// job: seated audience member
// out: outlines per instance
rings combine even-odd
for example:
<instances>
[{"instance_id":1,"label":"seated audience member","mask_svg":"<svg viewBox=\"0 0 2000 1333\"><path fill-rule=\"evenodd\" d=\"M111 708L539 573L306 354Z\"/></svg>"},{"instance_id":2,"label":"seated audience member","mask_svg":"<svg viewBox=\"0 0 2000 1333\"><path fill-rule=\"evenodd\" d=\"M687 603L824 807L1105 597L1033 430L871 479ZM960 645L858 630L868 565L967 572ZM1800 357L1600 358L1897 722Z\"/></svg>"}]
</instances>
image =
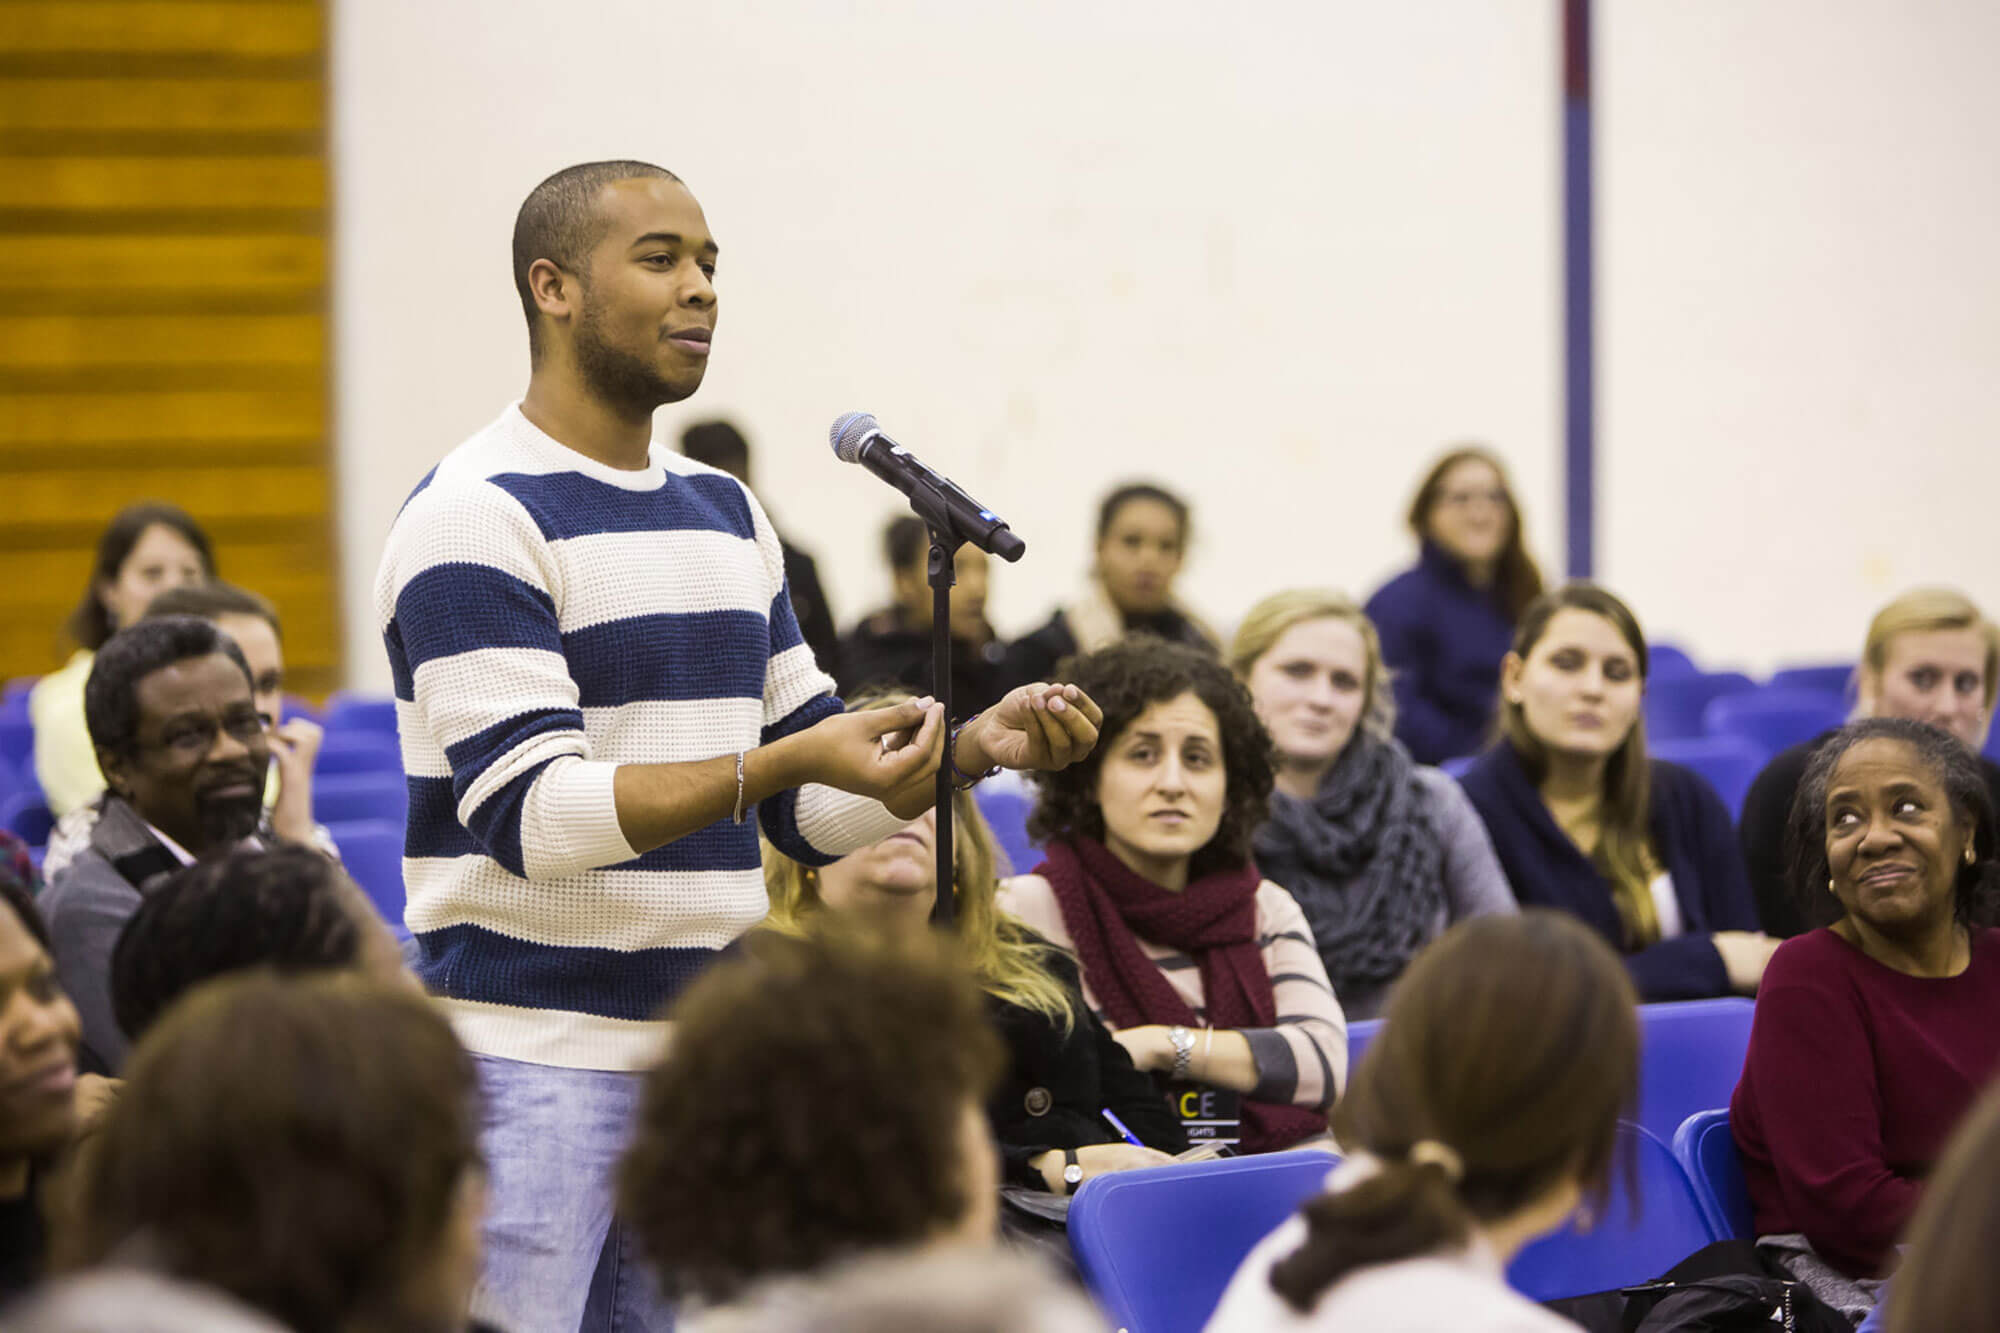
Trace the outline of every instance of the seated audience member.
<instances>
[{"instance_id":1,"label":"seated audience member","mask_svg":"<svg viewBox=\"0 0 2000 1333\"><path fill-rule=\"evenodd\" d=\"M1190 1138L1238 1139L1247 1152L1285 1148L1323 1132L1346 1066L1345 1020L1299 906L1285 890L1262 877L1251 856L1251 835L1265 817L1273 780L1270 743L1243 688L1219 661L1194 648L1136 635L1074 661L1072 680L1103 708L1100 743L1086 760L1043 779L1029 830L1047 847L1037 871L1002 884L1000 907L1080 959L1085 997L1141 1069L1166 1076L1187 1122L1210 1122Z\"/></svg>"},{"instance_id":2,"label":"seated audience member","mask_svg":"<svg viewBox=\"0 0 2000 1333\"><path fill-rule=\"evenodd\" d=\"M57 1258L63 1269L80 1269L136 1253L163 1275L216 1289L295 1330L395 1329L418 1333L463 1329L478 1262L483 1188L473 1070L445 1020L422 996L348 976L279 977L253 972L212 981L164 1016L135 1051L123 1094L97 1135L76 1186L75 1212L57 1233Z\"/></svg>"},{"instance_id":3,"label":"seated audience member","mask_svg":"<svg viewBox=\"0 0 2000 1333\"><path fill-rule=\"evenodd\" d=\"M835 619L819 578L814 558L779 535L784 576L801 634L821 668L832 675L840 654ZM681 433L681 452L688 457L730 474L748 488L752 487L749 444L740 431L728 421L717 420L694 424Z\"/></svg>"},{"instance_id":4,"label":"seated audience member","mask_svg":"<svg viewBox=\"0 0 2000 1333\"><path fill-rule=\"evenodd\" d=\"M738 956L715 964L669 1010L675 1029L666 1057L646 1078L631 1146L617 1174L620 1211L670 1296L703 1307L729 1305L760 1280L811 1273L831 1263L873 1252L993 1243L998 1199L997 1163L982 1107L1004 1057L977 988L942 941L890 943L856 937L797 939L766 931L748 936Z\"/></svg>"},{"instance_id":5,"label":"seated audience member","mask_svg":"<svg viewBox=\"0 0 2000 1333\"><path fill-rule=\"evenodd\" d=\"M1007 674L1014 683L1055 680L1058 663L1075 653L1096 651L1131 632L1143 632L1167 641L1218 651L1218 637L1173 596L1173 583L1182 566L1191 531L1187 504L1164 488L1138 482L1117 488L1100 504L1092 579L1080 598L1058 609L1047 623L1008 648Z\"/></svg>"},{"instance_id":6,"label":"seated audience member","mask_svg":"<svg viewBox=\"0 0 2000 1333\"><path fill-rule=\"evenodd\" d=\"M59 984L46 930L26 883L13 874L0 873L0 1302L30 1287L40 1275L46 1248L40 1194L42 1167L77 1133L79 1081L76 1060L80 1031L78 1014Z\"/></svg>"},{"instance_id":7,"label":"seated audience member","mask_svg":"<svg viewBox=\"0 0 2000 1333\"><path fill-rule=\"evenodd\" d=\"M1491 836L1519 904L1557 907L1577 914L1625 952L1642 999L1650 1002L1753 993L1776 942L1757 933L1755 912L1727 808L1704 780L1684 767L1647 758L1640 709L1648 668L1647 643L1625 604L1602 588L1577 582L1545 594L1526 611L1502 670L1502 738L1461 781Z\"/></svg>"},{"instance_id":8,"label":"seated audience member","mask_svg":"<svg viewBox=\"0 0 2000 1333\"><path fill-rule=\"evenodd\" d=\"M269 849L241 849L183 868L149 890L119 936L110 963L110 999L116 1020L128 1041L136 1044L173 1003L204 980L260 966L283 975L321 971L355 971L377 982L420 990L397 941L368 898L333 861L308 848L287 845Z\"/></svg>"},{"instance_id":9,"label":"seated audience member","mask_svg":"<svg viewBox=\"0 0 2000 1333\"><path fill-rule=\"evenodd\" d=\"M183 617L144 621L112 637L97 654L86 693L87 722L109 785L87 847L54 877L43 899L62 982L82 1014L85 1068L118 1074L128 1047L110 1008L110 960L120 932L140 903L142 889L156 877L258 836L269 753L247 663L236 643L207 621Z\"/></svg>"},{"instance_id":10,"label":"seated audience member","mask_svg":"<svg viewBox=\"0 0 2000 1333\"><path fill-rule=\"evenodd\" d=\"M1045 1267L1024 1256L956 1250L856 1260L819 1277L782 1280L761 1288L739 1308L722 1311L700 1321L700 1333L1107 1333L1103 1320L1081 1293L1057 1280Z\"/></svg>"},{"instance_id":11,"label":"seated audience member","mask_svg":"<svg viewBox=\"0 0 2000 1333\"><path fill-rule=\"evenodd\" d=\"M2000 1266L1993 1261L2000 1250L2000 1084L1989 1088L1949 1141L1906 1235L1908 1249L1892 1288L1878 1308L1888 1310L1884 1326L1892 1333L1931 1333L1939 1329L2000 1329Z\"/></svg>"},{"instance_id":12,"label":"seated audience member","mask_svg":"<svg viewBox=\"0 0 2000 1333\"><path fill-rule=\"evenodd\" d=\"M1962 594L1945 588L1920 588L1902 595L1879 611L1870 625L1856 677L1856 717L1900 717L1928 723L1954 735L1976 753L1984 745L2000 683L2000 631ZM1808 758L1833 733L1829 732L1776 754L1750 787L1739 823L1740 838L1763 928L1774 936L1789 937L1831 918L1823 916L1809 921L1790 892L1785 866L1785 828ZM1980 763L1991 799L2000 809L2000 766L1982 757Z\"/></svg>"},{"instance_id":13,"label":"seated audience member","mask_svg":"<svg viewBox=\"0 0 2000 1333\"><path fill-rule=\"evenodd\" d=\"M210 539L188 514L173 505L150 503L130 506L116 515L99 538L91 578L66 627L79 648L64 667L40 680L31 691L29 709L34 731L34 772L50 809L58 818L96 798L106 787L86 725L84 695L95 652L118 630L136 623L155 595L174 587L205 582L216 574Z\"/></svg>"},{"instance_id":14,"label":"seated audience member","mask_svg":"<svg viewBox=\"0 0 2000 1333\"><path fill-rule=\"evenodd\" d=\"M1257 829L1253 845L1259 870L1290 893L1305 913L1332 985L1349 1020L1372 1018L1380 1013L1389 986L1419 949L1459 919L1518 910L1484 825L1457 783L1437 769L1417 765L1391 731L1395 708L1374 628L1351 599L1329 591L1298 590L1269 596L1246 613L1230 649L1230 665L1249 690L1257 713L1273 740L1278 765L1268 820Z\"/></svg>"},{"instance_id":15,"label":"seated audience member","mask_svg":"<svg viewBox=\"0 0 2000 1333\"><path fill-rule=\"evenodd\" d=\"M995 1026L1008 1045L1005 1072L986 1108L1003 1156L1004 1183L1071 1195L1084 1179L1107 1172L1163 1164L1186 1147L1184 1132L1152 1083L1084 1004L1074 960L995 907L995 843L968 790L954 796L954 937L983 993ZM824 919L836 919L848 928L902 940L927 934L936 897L936 815L933 809L888 839L815 870L765 846L764 871L771 899L770 927L792 933L805 932ZM1102 1115L1108 1107L1147 1145L1129 1146Z\"/></svg>"},{"instance_id":16,"label":"seated audience member","mask_svg":"<svg viewBox=\"0 0 2000 1333\"><path fill-rule=\"evenodd\" d=\"M1365 609L1381 636L1383 654L1392 672L1397 707L1396 734L1419 763L1433 764L1478 751L1485 744L1495 711L1500 666L1522 614L1543 589L1542 576L1526 548L1518 509L1499 459L1483 448L1467 447L1451 451L1428 472L1413 501L1407 523L1420 542L1419 564L1388 582L1369 599Z\"/></svg>"},{"instance_id":17,"label":"seated audience member","mask_svg":"<svg viewBox=\"0 0 2000 1333\"><path fill-rule=\"evenodd\" d=\"M264 598L221 581L175 586L153 599L144 612L144 620L174 615L195 616L213 623L239 645L251 670L255 703L265 722L267 742L273 761L264 793L271 828L278 836L317 846L331 856L338 853L328 833L312 819L312 771L324 735L320 726L306 717L279 720L283 704L284 670L281 627L274 607ZM97 817L97 802L93 801L64 815L54 832L44 861L45 872L52 877L86 846Z\"/></svg>"},{"instance_id":18,"label":"seated audience member","mask_svg":"<svg viewBox=\"0 0 2000 1333\"><path fill-rule=\"evenodd\" d=\"M1563 1225L1589 1195L1602 1207L1614 1163L1617 1121L1636 1094L1639 1040L1635 992L1616 956L1591 931L1561 914L1534 908L1517 916L1484 918L1456 925L1415 960L1390 999L1388 1016L1333 1118L1334 1135L1350 1154L1319 1195L1256 1247L1232 1280L1208 1328L1211 1333L1262 1333L1266 1330L1573 1330L1574 1326L1508 1289L1503 1269L1523 1245Z\"/></svg>"},{"instance_id":19,"label":"seated audience member","mask_svg":"<svg viewBox=\"0 0 2000 1333\"><path fill-rule=\"evenodd\" d=\"M860 621L842 642L837 680L843 696L866 687L890 687L928 693L931 685L933 592L928 583L929 536L922 520L907 515L891 521L884 539L892 580L893 604ZM989 560L987 553L969 544L956 551L951 622L953 713L964 717L994 705L1011 687L1005 667L1006 650L985 618Z\"/></svg>"},{"instance_id":20,"label":"seated audience member","mask_svg":"<svg viewBox=\"0 0 2000 1333\"><path fill-rule=\"evenodd\" d=\"M1838 921L1784 942L1765 971L1742 1077L1729 1108L1759 1237L1830 1304L1851 1312L1868 1304L1947 1138L2000 1063L2000 931L1983 926L2000 879L1994 812L1979 764L1962 742L1922 723L1880 717L1848 725L1811 755L1792 815L1793 887L1801 902L1824 895L1838 903Z\"/></svg>"},{"instance_id":21,"label":"seated audience member","mask_svg":"<svg viewBox=\"0 0 2000 1333\"><path fill-rule=\"evenodd\" d=\"M9 1333L295 1333L216 1292L135 1269L112 1268L68 1278L49 1286L24 1303L6 1310Z\"/></svg>"}]
</instances>

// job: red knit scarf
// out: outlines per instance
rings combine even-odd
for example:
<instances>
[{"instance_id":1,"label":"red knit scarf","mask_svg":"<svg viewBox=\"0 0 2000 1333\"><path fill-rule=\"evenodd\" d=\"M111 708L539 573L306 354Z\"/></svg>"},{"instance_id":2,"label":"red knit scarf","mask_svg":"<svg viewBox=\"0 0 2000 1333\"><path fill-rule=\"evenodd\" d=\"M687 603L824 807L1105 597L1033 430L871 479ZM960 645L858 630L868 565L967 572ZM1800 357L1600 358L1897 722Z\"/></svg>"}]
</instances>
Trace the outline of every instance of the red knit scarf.
<instances>
[{"instance_id":1,"label":"red knit scarf","mask_svg":"<svg viewBox=\"0 0 2000 1333\"><path fill-rule=\"evenodd\" d=\"M1152 1024L1196 1026L1200 1020L1139 943L1140 937L1190 955L1197 962L1209 1024L1220 1029L1268 1028L1277 1025L1273 987L1257 940L1255 896L1262 878L1253 863L1205 876L1172 893L1126 867L1097 840L1051 843L1035 872L1049 881L1088 984L1113 1029ZM1243 1098L1242 1147L1258 1153L1286 1147L1326 1129L1324 1118L1306 1108Z\"/></svg>"}]
</instances>

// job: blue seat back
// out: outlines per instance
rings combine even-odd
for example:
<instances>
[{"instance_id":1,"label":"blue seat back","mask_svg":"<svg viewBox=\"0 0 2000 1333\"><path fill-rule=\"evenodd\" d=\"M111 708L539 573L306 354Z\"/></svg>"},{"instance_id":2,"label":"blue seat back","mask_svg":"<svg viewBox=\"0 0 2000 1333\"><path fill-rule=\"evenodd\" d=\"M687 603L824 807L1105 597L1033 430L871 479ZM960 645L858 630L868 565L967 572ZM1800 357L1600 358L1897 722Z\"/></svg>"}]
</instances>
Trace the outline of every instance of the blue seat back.
<instances>
[{"instance_id":1,"label":"blue seat back","mask_svg":"<svg viewBox=\"0 0 2000 1333\"><path fill-rule=\"evenodd\" d=\"M1198 1333L1214 1310L1231 1277L1253 1247L1321 1189L1338 1160L1323 1152L1296 1151L1126 1171L1094 1177L1079 1189L1068 1215L1068 1232L1082 1277L1116 1327L1134 1333Z\"/></svg>"},{"instance_id":2,"label":"blue seat back","mask_svg":"<svg viewBox=\"0 0 2000 1333\"><path fill-rule=\"evenodd\" d=\"M359 694L342 691L329 697L323 721L329 731L365 730L394 736L397 732L396 700L392 697Z\"/></svg>"},{"instance_id":3,"label":"blue seat back","mask_svg":"<svg viewBox=\"0 0 2000 1333\"><path fill-rule=\"evenodd\" d=\"M1648 654L1649 679L1655 680L1703 674L1692 658L1683 648L1665 642L1656 642L1649 645Z\"/></svg>"},{"instance_id":4,"label":"blue seat back","mask_svg":"<svg viewBox=\"0 0 2000 1333\"><path fill-rule=\"evenodd\" d=\"M404 830L399 823L376 819L328 823L327 830L338 848L346 872L367 894L400 938L409 933L404 926L405 896L402 868Z\"/></svg>"},{"instance_id":5,"label":"blue seat back","mask_svg":"<svg viewBox=\"0 0 2000 1333\"><path fill-rule=\"evenodd\" d=\"M1347 1078L1351 1081L1369 1045L1382 1027L1383 1019L1373 1019L1349 1021L1347 1028L1347 1038L1349 1057Z\"/></svg>"},{"instance_id":6,"label":"blue seat back","mask_svg":"<svg viewBox=\"0 0 2000 1333\"><path fill-rule=\"evenodd\" d=\"M1754 1240L1753 1211L1726 1109L1703 1111L1690 1116L1676 1133L1673 1142L1674 1151L1688 1175L1712 1230L1721 1238Z\"/></svg>"},{"instance_id":7,"label":"blue seat back","mask_svg":"<svg viewBox=\"0 0 2000 1333\"><path fill-rule=\"evenodd\" d=\"M1772 754L1844 724L1848 711L1839 696L1816 691L1772 689L1768 688L1751 693L1730 695L1714 699L1703 713L1703 729L1710 735L1738 735Z\"/></svg>"},{"instance_id":8,"label":"blue seat back","mask_svg":"<svg viewBox=\"0 0 2000 1333\"><path fill-rule=\"evenodd\" d=\"M318 821L329 825L364 820L386 820L401 827L407 819L408 799L407 785L402 773L378 773L334 775L316 779L313 785L313 811Z\"/></svg>"},{"instance_id":9,"label":"blue seat back","mask_svg":"<svg viewBox=\"0 0 2000 1333\"><path fill-rule=\"evenodd\" d=\"M1982 752L1985 757L2000 764L2000 725L1996 725L1990 729Z\"/></svg>"},{"instance_id":10,"label":"blue seat back","mask_svg":"<svg viewBox=\"0 0 2000 1333\"><path fill-rule=\"evenodd\" d=\"M45 847L55 824L56 818L37 787L17 791L0 802L0 825L18 836L31 847Z\"/></svg>"},{"instance_id":11,"label":"blue seat back","mask_svg":"<svg viewBox=\"0 0 2000 1333\"><path fill-rule=\"evenodd\" d=\"M1702 734L1704 711L1712 701L1727 696L1756 690L1756 683L1741 672L1714 672L1684 676L1650 677L1646 686L1644 712L1649 740L1659 740L1698 736Z\"/></svg>"},{"instance_id":12,"label":"blue seat back","mask_svg":"<svg viewBox=\"0 0 2000 1333\"><path fill-rule=\"evenodd\" d=\"M315 761L315 775L367 773L402 775L400 747L395 734L369 730L327 731Z\"/></svg>"},{"instance_id":13,"label":"blue seat back","mask_svg":"<svg viewBox=\"0 0 2000 1333\"><path fill-rule=\"evenodd\" d=\"M1033 795L1015 778L1012 782L1004 780L1013 775L1002 774L981 783L973 789L975 802L982 816L986 821L1013 874L1026 874L1041 862L1043 856L1027 834L1027 822L1034 805Z\"/></svg>"},{"instance_id":14,"label":"blue seat back","mask_svg":"<svg viewBox=\"0 0 2000 1333\"><path fill-rule=\"evenodd\" d=\"M1640 1093L1634 1120L1664 1141L1670 1141L1689 1115L1728 1103L1741 1076L1754 1012L1752 1000L1732 997L1693 1001L1640 1005L1641 1043Z\"/></svg>"},{"instance_id":15,"label":"blue seat back","mask_svg":"<svg viewBox=\"0 0 2000 1333\"><path fill-rule=\"evenodd\" d=\"M4 758L18 769L32 765L34 742L34 728L24 711L18 716L0 716L0 758Z\"/></svg>"},{"instance_id":16,"label":"blue seat back","mask_svg":"<svg viewBox=\"0 0 2000 1333\"><path fill-rule=\"evenodd\" d=\"M1651 754L1655 758L1680 764L1696 772L1713 788L1734 817L1738 817L1750 787L1769 759L1769 754L1761 747L1738 736L1725 735L1661 740L1651 746Z\"/></svg>"},{"instance_id":17,"label":"blue seat back","mask_svg":"<svg viewBox=\"0 0 2000 1333\"><path fill-rule=\"evenodd\" d=\"M1508 1268L1508 1281L1518 1291L1536 1301L1556 1300L1637 1284L1659 1276L1693 1253L1718 1238L1710 1226L1685 1171L1665 1142L1636 1124L1620 1122L1618 1153L1631 1155L1639 1210L1628 1193L1622 1156L1614 1165L1612 1190L1604 1208L1589 1231L1579 1230L1574 1223L1523 1248Z\"/></svg>"},{"instance_id":18,"label":"blue seat back","mask_svg":"<svg viewBox=\"0 0 2000 1333\"><path fill-rule=\"evenodd\" d=\"M1843 663L1785 668L1774 672L1768 682L1768 688L1822 693L1845 697L1852 683L1857 669L1853 663Z\"/></svg>"}]
</instances>

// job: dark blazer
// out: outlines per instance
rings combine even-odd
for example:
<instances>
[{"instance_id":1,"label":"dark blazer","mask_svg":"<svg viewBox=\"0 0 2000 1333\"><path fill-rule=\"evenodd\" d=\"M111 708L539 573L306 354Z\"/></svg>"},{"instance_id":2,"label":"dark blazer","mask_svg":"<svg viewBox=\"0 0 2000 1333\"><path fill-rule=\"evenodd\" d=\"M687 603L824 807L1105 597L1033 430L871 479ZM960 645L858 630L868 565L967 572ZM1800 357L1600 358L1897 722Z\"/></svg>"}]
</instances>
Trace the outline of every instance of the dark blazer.
<instances>
[{"instance_id":1,"label":"dark blazer","mask_svg":"<svg viewBox=\"0 0 2000 1333\"><path fill-rule=\"evenodd\" d=\"M901 607L890 607L864 619L841 641L836 678L839 691L845 697L868 685L900 687L921 694L932 693L932 647L929 627L916 628ZM954 635L951 668L953 717L964 718L995 705L1010 687L1005 661L1007 646L991 636L990 626L986 643L976 646Z\"/></svg>"},{"instance_id":2,"label":"dark blazer","mask_svg":"<svg viewBox=\"0 0 2000 1333\"><path fill-rule=\"evenodd\" d=\"M988 1104L989 1117L1004 1160L1005 1183L1046 1189L1045 1179L1027 1163L1045 1151L1123 1141L1101 1114L1108 1106L1148 1146L1172 1153L1186 1149L1185 1132L1150 1075L1136 1069L1127 1053L1084 1002L1077 963L1065 952L1050 945L1044 952L1044 963L1068 987L1078 1017L1066 1034L1040 1013L992 1001L989 1009L1010 1053L1007 1071Z\"/></svg>"},{"instance_id":3,"label":"dark blazer","mask_svg":"<svg viewBox=\"0 0 2000 1333\"><path fill-rule=\"evenodd\" d=\"M1057 680L1059 663L1077 652L1079 645L1063 610L1058 610L1040 627L1008 646L1005 673L1009 686ZM1126 633L1148 633L1174 643L1182 643L1213 653L1216 648L1192 619L1170 608L1152 615L1123 617Z\"/></svg>"},{"instance_id":4,"label":"dark blazer","mask_svg":"<svg viewBox=\"0 0 2000 1333\"><path fill-rule=\"evenodd\" d=\"M1825 920L1808 921L1790 886L1786 830L1790 812L1812 753L1835 732L1830 731L1777 753L1750 786L1739 822L1739 839L1762 929L1773 936L1791 937L1832 921L1839 913L1830 911ZM2000 810L2000 765L1981 757L1987 787L1996 810Z\"/></svg>"},{"instance_id":5,"label":"dark blazer","mask_svg":"<svg viewBox=\"0 0 2000 1333\"><path fill-rule=\"evenodd\" d=\"M780 543L787 587L802 637L811 649L819 668L831 675L837 670L839 643L834 617L819 578L815 558L781 538Z\"/></svg>"},{"instance_id":6,"label":"dark blazer","mask_svg":"<svg viewBox=\"0 0 2000 1333\"><path fill-rule=\"evenodd\" d=\"M1654 760L1651 767L1652 807L1650 829L1654 848L1672 879L1685 933L1625 955L1643 1002L1715 997L1732 994L1724 964L1708 936L1721 930L1758 930L1756 911L1727 808L1702 778L1677 764ZM1593 864L1556 824L1512 747L1504 742L1485 754L1460 781L1487 826L1502 865L1520 905L1556 907L1580 917L1623 951L1623 930L1610 887Z\"/></svg>"},{"instance_id":7,"label":"dark blazer","mask_svg":"<svg viewBox=\"0 0 2000 1333\"><path fill-rule=\"evenodd\" d=\"M1380 637L1384 660L1394 673L1392 686L1397 706L1395 733L1419 763L1430 764L1478 752L1488 739L1498 693L1500 663L1510 648L1514 627L1494 590L1472 587L1454 560L1426 541L1417 566L1391 580L1370 598L1365 608Z\"/></svg>"}]
</instances>

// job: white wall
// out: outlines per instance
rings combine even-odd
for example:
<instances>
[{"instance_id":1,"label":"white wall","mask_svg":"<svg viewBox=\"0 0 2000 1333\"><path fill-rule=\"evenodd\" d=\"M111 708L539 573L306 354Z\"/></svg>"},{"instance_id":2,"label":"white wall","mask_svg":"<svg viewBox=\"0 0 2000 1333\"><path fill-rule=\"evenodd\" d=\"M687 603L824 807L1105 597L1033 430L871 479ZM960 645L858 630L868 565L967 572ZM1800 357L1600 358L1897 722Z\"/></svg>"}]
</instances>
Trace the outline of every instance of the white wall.
<instances>
[{"instance_id":1,"label":"white wall","mask_svg":"<svg viewBox=\"0 0 2000 1333\"><path fill-rule=\"evenodd\" d=\"M1990 73L2000 42L2000 7L1987 0L1600 0L1600 345L1601 573L1639 608L1650 629L1757 667L1781 658L1852 658L1874 609L1916 582L1951 582L2000 614L2000 391L2000 87Z\"/></svg>"},{"instance_id":2,"label":"white wall","mask_svg":"<svg viewBox=\"0 0 2000 1333\"><path fill-rule=\"evenodd\" d=\"M843 619L881 599L877 535L898 497L825 452L826 424L858 407L1012 520L1031 553L995 579L1002 630L1027 628L1082 577L1093 501L1115 480L1151 474L1192 492L1198 532L1184 591L1219 621L1285 583L1336 583L1364 593L1409 556L1398 518L1418 471L1445 442L1482 437L1513 458L1536 551L1553 567L1561 553L1557 0L1335 0L1222 10L1188 1L1026 0L1010 5L615 0L340 0L334 7L340 495L354 683L387 686L368 596L383 534L413 481L525 385L525 339L506 259L514 209L540 177L570 162L628 154L661 162L688 179L723 246L721 326L707 386L658 420L663 437L700 415L734 416L758 446L759 489L786 531L816 551ZM1850 653L1873 606L1915 580L1954 580L2000 611L2000 565L1984 551L2000 498L2000 265L1992 259L2000 90L1980 66L2000 44L2000 11L1987 0L1599 0L1600 570L1657 633L1745 664Z\"/></svg>"},{"instance_id":3,"label":"white wall","mask_svg":"<svg viewBox=\"0 0 2000 1333\"><path fill-rule=\"evenodd\" d=\"M508 238L518 201L546 173L578 160L638 155L686 178L722 244L720 328L708 381L695 399L659 414L662 437L709 413L736 417L754 438L761 494L788 534L815 551L843 619L883 598L878 532L901 498L827 453L826 426L844 410L873 410L896 436L1011 520L1031 551L995 578L996 620L1008 631L1029 627L1083 577L1094 501L1116 480L1150 474L1192 492L1198 536L1183 590L1220 621L1286 583L1337 583L1364 594L1410 554L1397 520L1418 471L1446 441L1477 434L1516 458L1534 532L1555 552L1557 503L1556 42L1552 9L1511 0L1439 0L1413 7L1358 0L1225 12L1186 0L1123 4L1036 0L1008 5L489 0L342 0L334 6L341 496L353 681L387 686L368 591L387 525L417 477L525 386L525 336L508 269Z\"/></svg>"}]
</instances>

